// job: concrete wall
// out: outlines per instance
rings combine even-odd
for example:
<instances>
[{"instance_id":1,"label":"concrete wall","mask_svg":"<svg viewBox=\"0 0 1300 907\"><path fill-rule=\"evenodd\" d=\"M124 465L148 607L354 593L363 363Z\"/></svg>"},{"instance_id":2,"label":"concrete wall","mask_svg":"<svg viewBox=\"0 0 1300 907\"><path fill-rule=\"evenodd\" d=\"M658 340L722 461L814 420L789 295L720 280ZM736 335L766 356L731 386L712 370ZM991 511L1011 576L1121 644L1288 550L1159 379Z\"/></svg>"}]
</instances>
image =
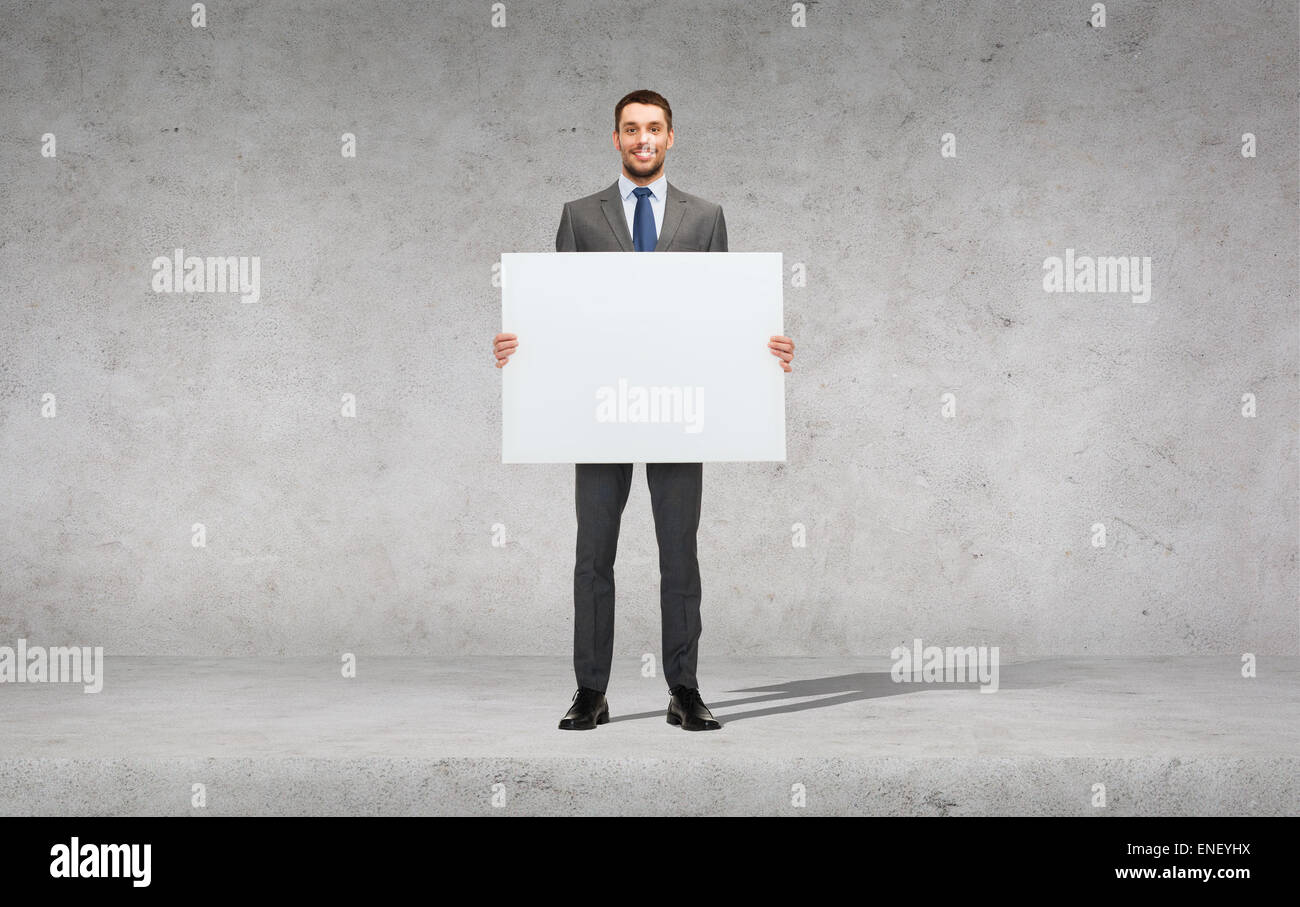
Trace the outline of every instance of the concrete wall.
<instances>
[{"instance_id":1,"label":"concrete wall","mask_svg":"<svg viewBox=\"0 0 1300 907\"><path fill-rule=\"evenodd\" d=\"M654 87L673 103L676 136L666 172L679 187L724 205L732 251L778 251L807 270L807 286L786 288L786 330L798 346L787 382L788 463L706 464L702 527L704 665L711 654L885 654L895 644L1001 645L1003 655L1298 651L1297 7L1295 3L1109 2L1104 29L1089 25L1090 3L812 3L799 29L786 2L509 2L504 29L492 27L490 3L209 2L206 28L191 27L189 3L4 2L0 10L0 261L5 307L0 329L0 643L101 645L117 654L566 653L572 641L573 467L500 465L500 379L488 343L502 324L491 269L501 251L551 251L562 202L606 187L619 173L610 139L614 102L632 88ZM657 559L643 465L638 464L619 546L617 654L659 653ZM151 262L180 246L187 254L259 257L262 296L153 291ZM1044 292L1043 261L1065 253L1150 257L1152 296ZM357 157L340 155L342 133L357 135ZM1242 157L1242 133L1256 136L1257 156ZM356 417L341 415L342 394L356 395ZM956 158L940 155L943 134L955 136ZM57 157L41 156L44 134L55 135Z\"/></svg>"}]
</instances>

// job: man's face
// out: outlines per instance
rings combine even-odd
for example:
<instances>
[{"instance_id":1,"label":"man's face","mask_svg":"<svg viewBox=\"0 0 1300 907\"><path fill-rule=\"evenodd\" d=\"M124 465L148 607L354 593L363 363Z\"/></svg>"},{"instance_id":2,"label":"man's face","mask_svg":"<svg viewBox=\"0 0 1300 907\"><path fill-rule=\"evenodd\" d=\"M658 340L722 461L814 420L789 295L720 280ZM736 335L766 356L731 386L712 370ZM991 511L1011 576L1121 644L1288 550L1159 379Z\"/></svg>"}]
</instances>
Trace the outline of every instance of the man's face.
<instances>
[{"instance_id":1,"label":"man's face","mask_svg":"<svg viewBox=\"0 0 1300 907\"><path fill-rule=\"evenodd\" d=\"M621 153L625 175L634 182L644 185L654 181L661 175L667 151L673 145L673 132L667 129L663 109L657 106L633 102L626 105L621 112L620 128L613 136L615 146Z\"/></svg>"}]
</instances>

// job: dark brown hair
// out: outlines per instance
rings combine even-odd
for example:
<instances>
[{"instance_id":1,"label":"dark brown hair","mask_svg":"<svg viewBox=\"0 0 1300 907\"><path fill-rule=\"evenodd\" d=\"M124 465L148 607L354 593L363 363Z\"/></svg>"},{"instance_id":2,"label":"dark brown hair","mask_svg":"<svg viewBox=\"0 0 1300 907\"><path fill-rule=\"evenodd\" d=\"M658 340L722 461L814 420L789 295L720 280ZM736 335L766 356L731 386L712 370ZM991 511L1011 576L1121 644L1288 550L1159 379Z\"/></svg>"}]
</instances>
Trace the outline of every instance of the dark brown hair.
<instances>
[{"instance_id":1,"label":"dark brown hair","mask_svg":"<svg viewBox=\"0 0 1300 907\"><path fill-rule=\"evenodd\" d=\"M668 101L661 95L651 90L641 88L626 95L617 103L615 111L615 133L621 130L621 114L625 106L631 103L638 103L658 106L663 108L667 131L672 131L672 113Z\"/></svg>"}]
</instances>

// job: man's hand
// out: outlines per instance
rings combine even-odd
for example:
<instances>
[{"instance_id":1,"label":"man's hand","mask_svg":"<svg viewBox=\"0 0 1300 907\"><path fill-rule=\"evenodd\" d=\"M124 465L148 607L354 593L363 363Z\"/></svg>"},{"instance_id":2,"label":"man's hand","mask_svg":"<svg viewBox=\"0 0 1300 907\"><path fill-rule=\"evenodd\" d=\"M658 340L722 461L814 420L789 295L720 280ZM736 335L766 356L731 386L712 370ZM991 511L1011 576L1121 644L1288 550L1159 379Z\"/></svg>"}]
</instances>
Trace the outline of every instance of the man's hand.
<instances>
[{"instance_id":1,"label":"man's hand","mask_svg":"<svg viewBox=\"0 0 1300 907\"><path fill-rule=\"evenodd\" d=\"M793 371L789 364L793 356L794 344L792 339L783 335L771 337L768 345L770 352L779 357L781 361L781 366L786 373Z\"/></svg>"},{"instance_id":2,"label":"man's hand","mask_svg":"<svg viewBox=\"0 0 1300 907\"><path fill-rule=\"evenodd\" d=\"M498 333L493 340L493 350L497 359L496 367L500 368L507 364L509 356L514 352L519 344L514 333Z\"/></svg>"}]
</instances>

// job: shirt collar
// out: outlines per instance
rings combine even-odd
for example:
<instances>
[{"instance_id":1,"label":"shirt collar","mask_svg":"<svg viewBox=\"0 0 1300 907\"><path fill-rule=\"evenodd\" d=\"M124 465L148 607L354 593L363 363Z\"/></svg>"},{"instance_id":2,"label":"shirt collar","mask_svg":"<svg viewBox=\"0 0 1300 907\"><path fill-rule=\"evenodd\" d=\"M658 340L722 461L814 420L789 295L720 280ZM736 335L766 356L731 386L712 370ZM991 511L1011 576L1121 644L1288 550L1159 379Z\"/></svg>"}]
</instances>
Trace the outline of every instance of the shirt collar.
<instances>
[{"instance_id":1,"label":"shirt collar","mask_svg":"<svg viewBox=\"0 0 1300 907\"><path fill-rule=\"evenodd\" d=\"M666 193L666 174L664 174L647 186L652 192L653 197L658 200L663 201ZM625 200L629 199L637 185L627 178L625 174L620 171L618 183L621 197Z\"/></svg>"}]
</instances>

